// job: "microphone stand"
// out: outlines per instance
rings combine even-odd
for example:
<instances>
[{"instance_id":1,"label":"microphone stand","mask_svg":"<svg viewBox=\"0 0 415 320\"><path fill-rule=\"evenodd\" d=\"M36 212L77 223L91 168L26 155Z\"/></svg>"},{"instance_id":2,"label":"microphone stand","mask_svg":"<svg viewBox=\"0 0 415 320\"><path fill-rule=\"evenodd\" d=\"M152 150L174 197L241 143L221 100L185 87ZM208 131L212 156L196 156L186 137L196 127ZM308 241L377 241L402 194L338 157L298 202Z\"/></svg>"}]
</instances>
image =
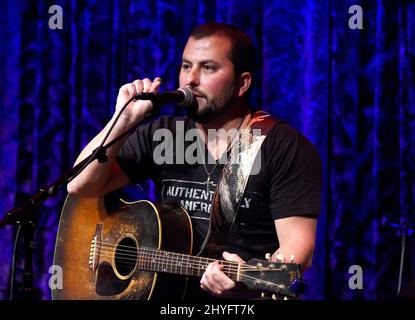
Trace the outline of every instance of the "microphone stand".
<instances>
[{"instance_id":1,"label":"microphone stand","mask_svg":"<svg viewBox=\"0 0 415 320\"><path fill-rule=\"evenodd\" d=\"M397 295L398 297L401 291L403 272L406 243L406 239L412 235L414 231L414 229L409 226L406 222L405 219L401 219L399 223L399 224L388 221L390 220L387 217L383 218L383 225L396 230L396 235L401 237L401 256L400 261L399 274L397 290Z\"/></svg>"},{"instance_id":2,"label":"microphone stand","mask_svg":"<svg viewBox=\"0 0 415 320\"><path fill-rule=\"evenodd\" d=\"M38 213L37 206L45 201L51 196L55 195L58 189L65 185L73 178L83 171L89 164L96 160L100 163L108 161L106 150L114 144L133 133L141 122L159 113L160 106L154 103L153 110L148 112L144 115L144 119L129 129L125 131L106 144L94 150L90 155L45 188L39 189L39 191L27 200L24 204L9 211L0 221L0 230L7 225L20 225L24 238L24 256L25 258L23 278L22 300L39 299L38 293L33 286L34 281L33 266L33 252L35 247L34 236L37 220ZM135 99L135 97L126 102L123 108Z\"/></svg>"}]
</instances>

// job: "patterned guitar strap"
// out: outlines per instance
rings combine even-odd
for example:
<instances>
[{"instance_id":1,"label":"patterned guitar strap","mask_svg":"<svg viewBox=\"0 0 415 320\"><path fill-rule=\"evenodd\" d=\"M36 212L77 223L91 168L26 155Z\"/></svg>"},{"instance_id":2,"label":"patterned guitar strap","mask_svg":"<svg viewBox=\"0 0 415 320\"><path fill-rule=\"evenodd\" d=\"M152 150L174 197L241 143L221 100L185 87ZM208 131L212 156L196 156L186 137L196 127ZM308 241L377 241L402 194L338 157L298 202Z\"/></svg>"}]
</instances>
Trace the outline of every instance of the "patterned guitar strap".
<instances>
[{"instance_id":1,"label":"patterned guitar strap","mask_svg":"<svg viewBox=\"0 0 415 320\"><path fill-rule=\"evenodd\" d=\"M275 126L278 120L269 114L262 111L258 111L252 115L248 126L240 131L240 136L236 143L232 146L227 162L224 168L213 198L213 203L211 208L209 227L208 232L199 254L203 254L215 258L221 258L221 254L225 249L227 241L227 237L232 230L238 213L248 179L250 175L254 175L259 173L261 169L261 156L257 157L258 152L269 131Z\"/></svg>"}]
</instances>

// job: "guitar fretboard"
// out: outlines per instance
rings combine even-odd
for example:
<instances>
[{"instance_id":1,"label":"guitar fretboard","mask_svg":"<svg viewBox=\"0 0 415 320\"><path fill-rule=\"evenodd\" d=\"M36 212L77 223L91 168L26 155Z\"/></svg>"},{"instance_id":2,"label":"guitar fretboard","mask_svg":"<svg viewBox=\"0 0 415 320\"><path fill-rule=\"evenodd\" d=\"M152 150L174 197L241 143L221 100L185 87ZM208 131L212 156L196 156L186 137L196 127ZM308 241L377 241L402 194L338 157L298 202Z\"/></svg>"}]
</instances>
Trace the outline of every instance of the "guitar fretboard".
<instances>
[{"instance_id":1,"label":"guitar fretboard","mask_svg":"<svg viewBox=\"0 0 415 320\"><path fill-rule=\"evenodd\" d=\"M209 264L217 260L214 259L194 256L164 251L151 248L139 247L137 254L137 265L140 270L153 271L177 274L195 276L201 277ZM220 260L219 262L223 267L223 272L233 280L237 280L239 263Z\"/></svg>"}]
</instances>

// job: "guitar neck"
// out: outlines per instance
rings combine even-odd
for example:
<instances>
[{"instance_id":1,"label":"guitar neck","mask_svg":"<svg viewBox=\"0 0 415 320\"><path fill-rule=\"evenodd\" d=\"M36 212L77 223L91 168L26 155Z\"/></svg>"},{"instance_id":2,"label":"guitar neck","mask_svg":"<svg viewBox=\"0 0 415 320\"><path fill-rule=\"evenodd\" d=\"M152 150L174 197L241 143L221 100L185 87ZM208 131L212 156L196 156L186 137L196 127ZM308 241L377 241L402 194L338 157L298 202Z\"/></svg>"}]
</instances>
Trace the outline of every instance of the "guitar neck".
<instances>
[{"instance_id":1,"label":"guitar neck","mask_svg":"<svg viewBox=\"0 0 415 320\"><path fill-rule=\"evenodd\" d=\"M150 248L140 247L137 254L138 263L138 268L142 270L177 274L201 277L209 264L217 260L213 259L188 255L154 249ZM230 278L235 281L238 281L239 263L227 261L219 260L220 263L223 267L222 271Z\"/></svg>"}]
</instances>

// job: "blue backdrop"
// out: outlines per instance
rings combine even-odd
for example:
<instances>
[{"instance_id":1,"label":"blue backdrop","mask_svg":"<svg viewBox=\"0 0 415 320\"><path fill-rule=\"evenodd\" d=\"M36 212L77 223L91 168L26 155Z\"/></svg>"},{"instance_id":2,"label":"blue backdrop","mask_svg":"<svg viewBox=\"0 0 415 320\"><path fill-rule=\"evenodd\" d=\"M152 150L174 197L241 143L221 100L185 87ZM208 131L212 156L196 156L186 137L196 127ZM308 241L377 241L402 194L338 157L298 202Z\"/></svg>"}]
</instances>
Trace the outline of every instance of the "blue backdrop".
<instances>
[{"instance_id":1,"label":"blue backdrop","mask_svg":"<svg viewBox=\"0 0 415 320\"><path fill-rule=\"evenodd\" d=\"M400 254L400 239L394 232L382 227L382 216L397 222L404 217L410 223L414 223L415 89L415 1L340 1L328 0L262 1L220 0L182 1L178 0L124 1L12 1L2 0L0 8L0 215L4 214L71 167L79 151L104 125L112 115L118 90L121 85L136 78L162 76L165 90L176 88L182 49L189 33L197 24L208 21L236 23L251 35L258 49L258 66L252 98L253 105L284 119L303 132L317 146L324 163L324 195L313 267L307 275L309 285L306 297L310 299L370 299L393 298L396 293ZM43 299L49 299L48 280L59 216L67 192L63 190L40 207L40 217L35 239L37 244L34 260L36 286L41 289ZM15 228L8 226L0 231L0 298L7 299L9 295ZM61 5L63 13L63 29L50 29L48 8L54 4ZM349 7L356 4L363 8L363 29L349 29ZM359 265L363 272L363 289L351 290L349 267ZM21 239L16 250L15 287L21 287L23 254ZM405 285L414 269L413 246L408 246L405 268ZM164 112L179 113L172 105Z\"/></svg>"}]
</instances>

